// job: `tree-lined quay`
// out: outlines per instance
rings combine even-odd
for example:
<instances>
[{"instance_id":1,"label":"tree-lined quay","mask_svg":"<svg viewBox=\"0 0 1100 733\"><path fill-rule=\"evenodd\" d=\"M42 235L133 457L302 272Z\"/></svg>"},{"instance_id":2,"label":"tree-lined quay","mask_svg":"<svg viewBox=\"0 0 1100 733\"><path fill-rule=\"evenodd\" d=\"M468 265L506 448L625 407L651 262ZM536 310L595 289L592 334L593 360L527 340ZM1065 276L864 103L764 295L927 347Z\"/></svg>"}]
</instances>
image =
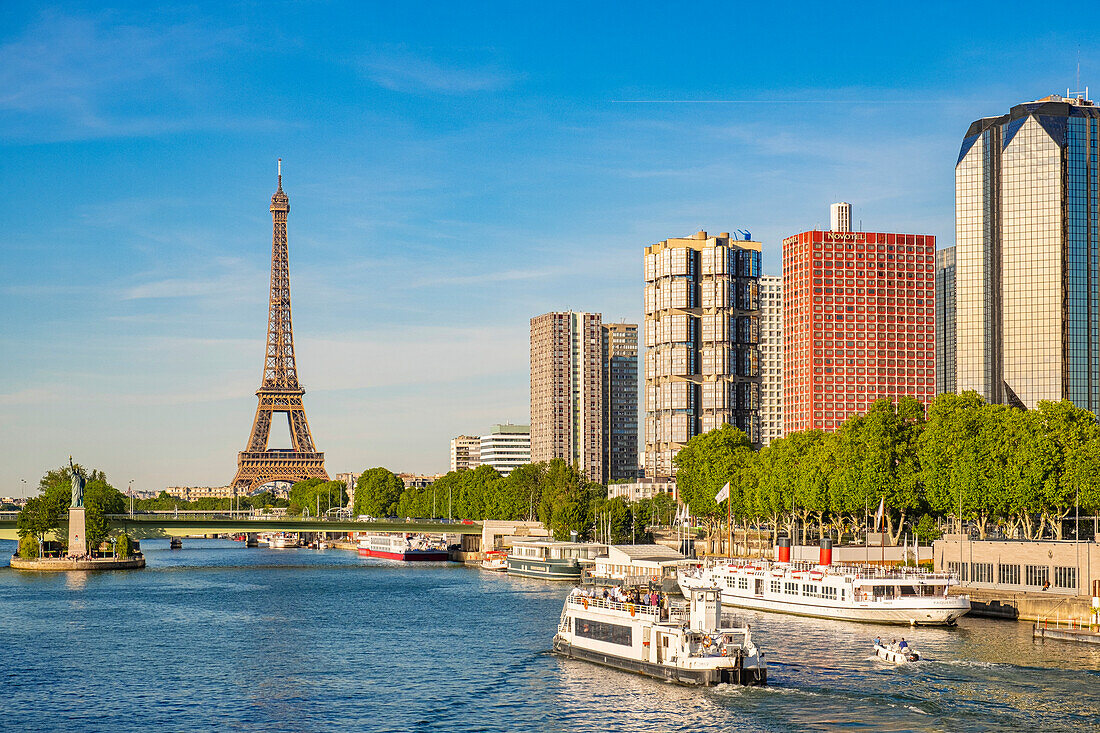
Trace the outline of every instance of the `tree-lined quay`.
<instances>
[{"instance_id":1,"label":"tree-lined quay","mask_svg":"<svg viewBox=\"0 0 1100 733\"><path fill-rule=\"evenodd\" d=\"M923 541L933 539L944 522L974 522L982 539L993 526L1008 536L1030 539L1046 536L1062 539L1062 521L1077 508L1088 513L1100 509L1100 432L1095 415L1066 401L1040 403L1035 411L985 403L975 392L939 395L926 410L913 397L875 402L865 415L850 417L836 432L808 431L792 433L755 452L743 432L729 426L692 438L676 457L678 494L696 516L706 517L712 525L725 519L726 507L715 504L714 495L728 481L731 486L729 511L737 521L770 525L775 532L784 527L794 537L800 529L804 543L808 531L856 535L865 532L881 501L885 503L885 525L892 541L897 542L909 524Z\"/></svg>"},{"instance_id":2,"label":"tree-lined quay","mask_svg":"<svg viewBox=\"0 0 1100 733\"><path fill-rule=\"evenodd\" d=\"M852 416L834 433L797 431L755 452L744 433L728 425L691 439L676 457L678 497L712 531L725 519L727 509L714 501L724 483L731 483L729 514L740 523L766 527L776 536L782 529L806 543L808 534L861 536L881 501L885 506L885 530L895 543L904 531L913 531L923 542L936 538L944 525L972 522L983 539L992 527L1009 537L1062 539L1064 519L1076 509L1089 513L1100 511L1100 428L1094 415L1067 402L1041 402L1035 411L985 403L975 392L939 395L926 410L915 398L877 401L864 416ZM526 520L540 520L560 540L572 535L621 542L644 538L648 525L668 523L676 503L666 494L635 503L607 498L607 487L588 481L578 469L559 459L520 467L504 478L489 466L448 473L427 487L406 487L393 472L378 466L360 474L351 505L356 516ZM316 517L349 505L344 483L314 478L294 483L286 500L270 494L183 502L167 495L133 502L135 510L260 510L285 507L288 516ZM52 534L62 543L59 528L70 503L70 470L66 465L48 472L40 481L40 495L30 499L18 518L21 557L36 557ZM112 537L108 515L126 513L129 503L101 471L91 470L85 491L88 547L97 548L110 538L125 550L124 532Z\"/></svg>"}]
</instances>

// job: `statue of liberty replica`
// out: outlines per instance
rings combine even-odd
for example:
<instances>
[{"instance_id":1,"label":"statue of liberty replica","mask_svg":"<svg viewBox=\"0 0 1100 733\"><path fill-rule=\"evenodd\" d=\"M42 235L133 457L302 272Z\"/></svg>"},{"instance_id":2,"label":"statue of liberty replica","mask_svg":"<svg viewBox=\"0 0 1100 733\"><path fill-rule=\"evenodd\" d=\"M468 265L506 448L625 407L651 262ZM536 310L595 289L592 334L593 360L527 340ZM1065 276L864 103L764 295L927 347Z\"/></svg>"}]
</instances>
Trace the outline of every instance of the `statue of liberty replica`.
<instances>
[{"instance_id":1,"label":"statue of liberty replica","mask_svg":"<svg viewBox=\"0 0 1100 733\"><path fill-rule=\"evenodd\" d=\"M83 490L86 482L80 471L73 465L72 456L69 457L70 467L72 492L71 507L78 508L83 508Z\"/></svg>"},{"instance_id":2,"label":"statue of liberty replica","mask_svg":"<svg viewBox=\"0 0 1100 733\"><path fill-rule=\"evenodd\" d=\"M69 510L68 555L72 557L82 557L88 554L86 539L86 523L85 510L83 504L83 493L85 485L85 480L80 470L74 464L70 455L70 467L72 492L71 503Z\"/></svg>"}]
</instances>

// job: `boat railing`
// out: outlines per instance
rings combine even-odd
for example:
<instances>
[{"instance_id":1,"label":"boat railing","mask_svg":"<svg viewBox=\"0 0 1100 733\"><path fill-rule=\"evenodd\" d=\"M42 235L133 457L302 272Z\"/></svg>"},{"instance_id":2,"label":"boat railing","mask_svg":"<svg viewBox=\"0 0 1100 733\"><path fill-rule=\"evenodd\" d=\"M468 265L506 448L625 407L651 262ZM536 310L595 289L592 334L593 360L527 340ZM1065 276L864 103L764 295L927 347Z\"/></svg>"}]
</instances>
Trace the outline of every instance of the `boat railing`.
<instances>
[{"instance_id":1,"label":"boat railing","mask_svg":"<svg viewBox=\"0 0 1100 733\"><path fill-rule=\"evenodd\" d=\"M661 607L627 602L621 602L599 597L591 597L581 594L571 594L568 600L571 605L580 606L586 609L591 608L597 608L625 612L632 615L639 614L660 617L661 613Z\"/></svg>"},{"instance_id":2,"label":"boat railing","mask_svg":"<svg viewBox=\"0 0 1100 733\"><path fill-rule=\"evenodd\" d=\"M956 574L945 572L931 572L915 568L896 567L886 568L882 566L837 564L824 566L808 561L798 561L782 564L766 560L729 560L725 558L707 560L704 567L711 568L732 567L739 570L746 570L754 572L767 572L782 568L791 573L807 573L814 572L836 577L843 576L858 580L908 581L913 582L924 581L957 582Z\"/></svg>"}]
</instances>

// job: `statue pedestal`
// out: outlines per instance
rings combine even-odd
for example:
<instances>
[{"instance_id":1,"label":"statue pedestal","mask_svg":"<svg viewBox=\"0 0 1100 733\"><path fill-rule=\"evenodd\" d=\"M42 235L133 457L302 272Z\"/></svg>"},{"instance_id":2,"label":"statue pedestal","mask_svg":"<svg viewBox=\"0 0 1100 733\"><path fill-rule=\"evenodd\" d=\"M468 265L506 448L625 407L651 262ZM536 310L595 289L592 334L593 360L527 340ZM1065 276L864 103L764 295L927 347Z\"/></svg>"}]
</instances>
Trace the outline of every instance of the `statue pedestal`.
<instances>
[{"instance_id":1,"label":"statue pedestal","mask_svg":"<svg viewBox=\"0 0 1100 733\"><path fill-rule=\"evenodd\" d=\"M83 507L69 508L68 543L68 554L71 556L80 556L87 555L85 511Z\"/></svg>"}]
</instances>

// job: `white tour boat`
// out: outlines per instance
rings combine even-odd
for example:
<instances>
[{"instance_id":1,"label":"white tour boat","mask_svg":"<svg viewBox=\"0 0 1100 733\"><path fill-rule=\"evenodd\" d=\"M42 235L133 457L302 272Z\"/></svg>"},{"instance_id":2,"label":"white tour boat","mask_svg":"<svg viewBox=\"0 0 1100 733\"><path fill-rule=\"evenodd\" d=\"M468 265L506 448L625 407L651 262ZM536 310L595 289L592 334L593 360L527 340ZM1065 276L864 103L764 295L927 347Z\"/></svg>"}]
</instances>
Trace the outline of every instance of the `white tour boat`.
<instances>
[{"instance_id":1,"label":"white tour boat","mask_svg":"<svg viewBox=\"0 0 1100 733\"><path fill-rule=\"evenodd\" d=\"M895 644L886 645L877 640L873 647L877 657L896 664L903 664L922 660L920 653L911 647L900 647Z\"/></svg>"},{"instance_id":2,"label":"white tour boat","mask_svg":"<svg viewBox=\"0 0 1100 733\"><path fill-rule=\"evenodd\" d=\"M920 625L951 625L970 610L969 596L947 594L949 587L958 583L953 575L902 568L831 565L831 549L822 548L820 564L765 561L721 561L713 565L681 568L677 576L678 583L685 596L694 588L720 588L723 604L752 609L850 621Z\"/></svg>"},{"instance_id":3,"label":"white tour boat","mask_svg":"<svg viewBox=\"0 0 1100 733\"><path fill-rule=\"evenodd\" d=\"M288 534L279 534L272 537L269 542L269 549L285 549L296 548L301 545L297 536L292 536Z\"/></svg>"},{"instance_id":4,"label":"white tour boat","mask_svg":"<svg viewBox=\"0 0 1100 733\"><path fill-rule=\"evenodd\" d=\"M508 568L508 552L504 550L493 550L485 553L482 561L480 567L484 570L499 572L505 572Z\"/></svg>"},{"instance_id":5,"label":"white tour boat","mask_svg":"<svg viewBox=\"0 0 1100 733\"><path fill-rule=\"evenodd\" d=\"M557 654L677 683L708 686L724 683L751 685L766 685L767 670L764 654L753 644L749 628L722 627L720 594L716 589L700 588L689 594L689 604L667 608L618 602L586 595L581 589L574 589L566 599L553 645Z\"/></svg>"}]
</instances>

